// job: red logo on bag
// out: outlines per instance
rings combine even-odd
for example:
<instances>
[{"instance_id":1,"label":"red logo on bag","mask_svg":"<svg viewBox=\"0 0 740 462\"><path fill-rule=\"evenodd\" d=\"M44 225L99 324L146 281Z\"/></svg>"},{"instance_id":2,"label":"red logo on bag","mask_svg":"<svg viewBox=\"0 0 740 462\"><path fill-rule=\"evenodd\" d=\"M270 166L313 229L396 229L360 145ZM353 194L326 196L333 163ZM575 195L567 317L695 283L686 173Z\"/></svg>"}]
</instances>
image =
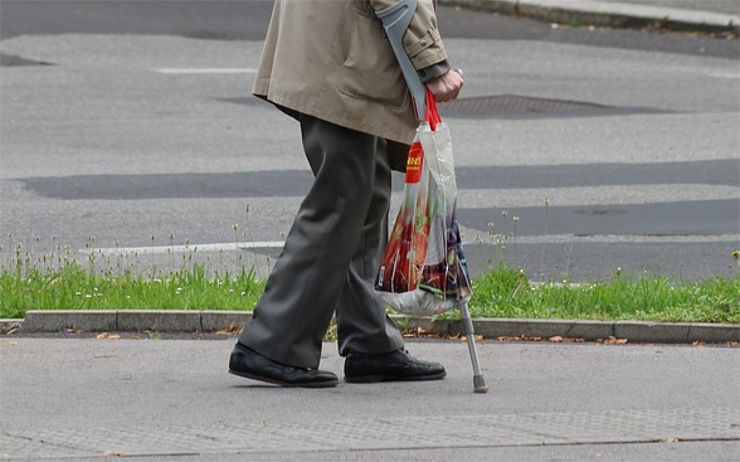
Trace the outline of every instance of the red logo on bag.
<instances>
[{"instance_id":1,"label":"red logo on bag","mask_svg":"<svg viewBox=\"0 0 740 462\"><path fill-rule=\"evenodd\" d=\"M407 161L405 183L419 183L421 179L422 166L424 154L422 146L419 142L414 142L409 151Z\"/></svg>"}]
</instances>

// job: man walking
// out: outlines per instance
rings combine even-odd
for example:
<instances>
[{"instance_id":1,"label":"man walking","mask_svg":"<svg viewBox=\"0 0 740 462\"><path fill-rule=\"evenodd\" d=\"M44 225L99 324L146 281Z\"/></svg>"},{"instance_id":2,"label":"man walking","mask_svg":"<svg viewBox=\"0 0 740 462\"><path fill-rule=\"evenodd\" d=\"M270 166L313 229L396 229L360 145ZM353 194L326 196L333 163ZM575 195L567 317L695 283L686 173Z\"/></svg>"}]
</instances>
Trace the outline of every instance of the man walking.
<instances>
[{"instance_id":1,"label":"man walking","mask_svg":"<svg viewBox=\"0 0 740 462\"><path fill-rule=\"evenodd\" d=\"M404 170L406 153L417 125L407 87L375 11L391 6L398 0L276 0L253 90L255 95L266 99L299 121L304 150L315 179L299 210L263 294L255 308L253 321L246 327L230 356L230 373L283 386L330 387L339 383L336 374L318 369L322 340L335 311L340 355L345 356L344 375L348 382L442 379L446 373L442 365L416 359L405 351L401 332L386 313L385 305L372 288L387 235L387 219L391 189L391 168ZM406 51L420 75L439 102L456 98L464 82L458 73L451 70L438 30L433 0L420 0L403 41Z\"/></svg>"}]
</instances>

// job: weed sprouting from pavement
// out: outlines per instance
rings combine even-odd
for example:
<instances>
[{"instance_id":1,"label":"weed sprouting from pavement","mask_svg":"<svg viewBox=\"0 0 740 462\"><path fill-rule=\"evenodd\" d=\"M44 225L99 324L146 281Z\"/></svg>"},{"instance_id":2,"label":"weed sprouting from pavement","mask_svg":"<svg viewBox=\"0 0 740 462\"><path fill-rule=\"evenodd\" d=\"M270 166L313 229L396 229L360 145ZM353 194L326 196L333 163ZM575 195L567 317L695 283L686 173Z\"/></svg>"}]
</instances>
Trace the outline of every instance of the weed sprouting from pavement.
<instances>
[{"instance_id":1,"label":"weed sprouting from pavement","mask_svg":"<svg viewBox=\"0 0 740 462\"><path fill-rule=\"evenodd\" d=\"M545 211L544 230L544 236L547 237L548 235L549 213L550 200L548 196L544 200ZM543 239L541 250L540 259L540 269L539 274L545 274L544 262L545 262L546 239Z\"/></svg>"}]
</instances>

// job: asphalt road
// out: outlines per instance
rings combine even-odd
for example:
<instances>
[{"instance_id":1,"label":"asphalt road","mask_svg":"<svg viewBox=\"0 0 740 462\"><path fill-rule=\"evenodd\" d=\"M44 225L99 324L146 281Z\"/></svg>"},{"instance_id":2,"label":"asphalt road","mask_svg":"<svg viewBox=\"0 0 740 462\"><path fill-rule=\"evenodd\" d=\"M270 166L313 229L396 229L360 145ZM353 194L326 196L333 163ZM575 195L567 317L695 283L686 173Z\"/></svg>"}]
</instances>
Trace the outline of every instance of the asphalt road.
<instances>
[{"instance_id":1,"label":"asphalt road","mask_svg":"<svg viewBox=\"0 0 740 462\"><path fill-rule=\"evenodd\" d=\"M196 258L227 269L248 260L266 273L288 228L311 178L293 121L248 95L271 5L262 1L3 1L0 5L0 101L0 262L11 265L17 242L36 259L64 254L87 261L88 255L78 250L103 249L97 267L176 268L199 245ZM465 98L488 98L485 112L472 114L469 103L441 108L452 128L460 192L459 214L474 273L502 257L524 268L535 279L604 279L616 271L660 273L678 279L734 274L738 269L729 254L740 245L740 78L738 41L691 35L618 30L556 28L530 20L441 8L440 21L453 64L466 70ZM394 205L399 203L402 176L396 175ZM173 256L171 245L187 243L190 248ZM125 258L113 256L117 247L132 250Z\"/></svg>"},{"instance_id":2,"label":"asphalt road","mask_svg":"<svg viewBox=\"0 0 740 462\"><path fill-rule=\"evenodd\" d=\"M271 11L272 0L154 0L138 1L116 0L4 0L0 20L0 39L23 35L77 33L100 34L139 34L172 35L190 38L220 40L260 40L264 38ZM604 29L595 34L584 28L566 28L554 29L548 24L524 18L513 19L509 17L441 7L439 13L440 27L444 37L507 40L533 40L692 54L738 58L740 51L736 42L672 34L646 34L642 32ZM714 5L714 11L735 12L732 7L718 8ZM701 7L696 1L693 7Z\"/></svg>"}]
</instances>

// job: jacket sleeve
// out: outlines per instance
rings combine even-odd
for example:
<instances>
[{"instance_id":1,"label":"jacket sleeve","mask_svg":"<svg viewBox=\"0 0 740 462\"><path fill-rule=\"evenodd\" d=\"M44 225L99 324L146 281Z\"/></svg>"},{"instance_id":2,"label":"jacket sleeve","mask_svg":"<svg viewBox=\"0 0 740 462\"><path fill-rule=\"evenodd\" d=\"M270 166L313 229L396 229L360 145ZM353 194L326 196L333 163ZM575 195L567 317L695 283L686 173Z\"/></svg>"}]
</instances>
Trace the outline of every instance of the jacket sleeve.
<instances>
[{"instance_id":1,"label":"jacket sleeve","mask_svg":"<svg viewBox=\"0 0 740 462\"><path fill-rule=\"evenodd\" d=\"M403 38L404 47L414 66L418 70L425 69L447 60L447 56L437 25L437 20L433 0L418 0L416 11ZM380 10L391 6L399 0L369 0L375 11Z\"/></svg>"},{"instance_id":2,"label":"jacket sleeve","mask_svg":"<svg viewBox=\"0 0 740 462\"><path fill-rule=\"evenodd\" d=\"M443 75L452 69L447 60L446 59L444 61L422 69L418 70L419 76L425 84Z\"/></svg>"}]
</instances>

